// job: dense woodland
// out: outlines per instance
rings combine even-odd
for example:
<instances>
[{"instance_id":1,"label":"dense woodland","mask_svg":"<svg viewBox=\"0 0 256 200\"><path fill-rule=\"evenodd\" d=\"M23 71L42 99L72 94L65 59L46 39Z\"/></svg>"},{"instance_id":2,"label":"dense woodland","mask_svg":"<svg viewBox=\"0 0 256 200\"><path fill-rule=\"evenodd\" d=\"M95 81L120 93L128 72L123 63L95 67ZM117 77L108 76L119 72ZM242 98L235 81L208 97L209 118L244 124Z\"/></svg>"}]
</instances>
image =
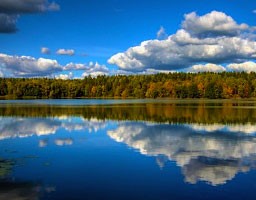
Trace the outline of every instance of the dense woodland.
<instances>
[{"instance_id":1,"label":"dense woodland","mask_svg":"<svg viewBox=\"0 0 256 200\"><path fill-rule=\"evenodd\" d=\"M177 73L146 75L133 75L99 76L94 78L89 76L83 79L67 80L40 78L0 78L0 96L7 98L161 98L165 97L174 98L202 98L217 99L221 98L225 99L234 98L247 98L256 97L256 73L234 72L224 72L222 73Z\"/></svg>"}]
</instances>

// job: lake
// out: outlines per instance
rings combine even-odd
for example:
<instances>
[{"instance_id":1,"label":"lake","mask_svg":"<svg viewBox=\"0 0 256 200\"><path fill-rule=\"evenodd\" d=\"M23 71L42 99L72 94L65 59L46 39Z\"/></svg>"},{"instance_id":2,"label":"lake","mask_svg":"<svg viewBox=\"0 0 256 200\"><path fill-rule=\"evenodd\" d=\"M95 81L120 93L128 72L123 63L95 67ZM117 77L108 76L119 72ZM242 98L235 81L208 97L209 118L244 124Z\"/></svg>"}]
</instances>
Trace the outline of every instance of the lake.
<instances>
[{"instance_id":1,"label":"lake","mask_svg":"<svg viewBox=\"0 0 256 200\"><path fill-rule=\"evenodd\" d=\"M57 200L136 199L164 200L175 199L244 199L255 199L256 183L256 102L251 100L132 100L104 100L82 99L75 100L0 100L0 200L24 199Z\"/></svg>"}]
</instances>

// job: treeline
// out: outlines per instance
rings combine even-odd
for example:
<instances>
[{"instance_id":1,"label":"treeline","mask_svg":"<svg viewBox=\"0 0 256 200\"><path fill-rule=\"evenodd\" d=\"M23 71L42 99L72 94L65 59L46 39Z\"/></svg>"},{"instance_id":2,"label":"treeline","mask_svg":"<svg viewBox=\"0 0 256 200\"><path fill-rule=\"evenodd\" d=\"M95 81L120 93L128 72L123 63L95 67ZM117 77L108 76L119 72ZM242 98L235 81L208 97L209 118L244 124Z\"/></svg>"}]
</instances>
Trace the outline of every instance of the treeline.
<instances>
[{"instance_id":1,"label":"treeline","mask_svg":"<svg viewBox=\"0 0 256 200\"><path fill-rule=\"evenodd\" d=\"M235 72L224 72L222 73L177 73L146 75L133 75L99 76L95 78L89 76L83 79L67 80L40 78L0 78L0 96L8 98L77 98L160 98L164 97L175 98L202 98L217 99L221 98L225 99L234 98L245 98L256 97L256 73L247 73L243 72L239 73Z\"/></svg>"}]
</instances>

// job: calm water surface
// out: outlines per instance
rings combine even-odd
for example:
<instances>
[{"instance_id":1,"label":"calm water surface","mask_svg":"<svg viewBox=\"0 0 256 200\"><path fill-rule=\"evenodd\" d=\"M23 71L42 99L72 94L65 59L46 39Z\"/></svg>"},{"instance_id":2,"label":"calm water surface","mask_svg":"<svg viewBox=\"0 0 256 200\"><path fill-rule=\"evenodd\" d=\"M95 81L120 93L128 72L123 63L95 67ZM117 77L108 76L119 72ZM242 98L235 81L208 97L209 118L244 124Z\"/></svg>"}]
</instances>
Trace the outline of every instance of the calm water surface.
<instances>
[{"instance_id":1,"label":"calm water surface","mask_svg":"<svg viewBox=\"0 0 256 200\"><path fill-rule=\"evenodd\" d=\"M157 200L180 199L255 199L256 185L256 101L235 101L225 100L221 101L135 100L14 100L12 101L0 101L0 200L25 199L39 200L126 199L151 199Z\"/></svg>"}]
</instances>

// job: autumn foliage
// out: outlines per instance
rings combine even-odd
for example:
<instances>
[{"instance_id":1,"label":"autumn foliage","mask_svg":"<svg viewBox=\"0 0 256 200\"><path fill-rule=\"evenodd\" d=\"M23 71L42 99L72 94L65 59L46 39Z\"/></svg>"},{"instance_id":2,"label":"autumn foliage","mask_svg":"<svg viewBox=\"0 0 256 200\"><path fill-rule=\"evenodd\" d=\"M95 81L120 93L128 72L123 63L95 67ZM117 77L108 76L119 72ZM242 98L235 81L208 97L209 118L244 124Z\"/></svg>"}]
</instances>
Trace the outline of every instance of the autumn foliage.
<instances>
[{"instance_id":1,"label":"autumn foliage","mask_svg":"<svg viewBox=\"0 0 256 200\"><path fill-rule=\"evenodd\" d=\"M166 97L171 98L201 98L218 99L241 98L247 98L256 97L256 73L248 73L242 72L238 73L232 72L225 72L221 73L177 73L146 75L131 75L99 76L94 78L90 76L83 79L65 80L44 78L0 78L0 96L7 98L162 98Z\"/></svg>"}]
</instances>

